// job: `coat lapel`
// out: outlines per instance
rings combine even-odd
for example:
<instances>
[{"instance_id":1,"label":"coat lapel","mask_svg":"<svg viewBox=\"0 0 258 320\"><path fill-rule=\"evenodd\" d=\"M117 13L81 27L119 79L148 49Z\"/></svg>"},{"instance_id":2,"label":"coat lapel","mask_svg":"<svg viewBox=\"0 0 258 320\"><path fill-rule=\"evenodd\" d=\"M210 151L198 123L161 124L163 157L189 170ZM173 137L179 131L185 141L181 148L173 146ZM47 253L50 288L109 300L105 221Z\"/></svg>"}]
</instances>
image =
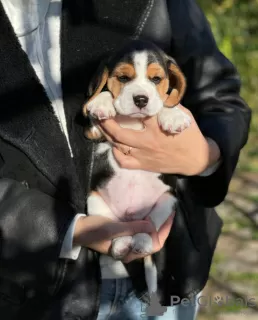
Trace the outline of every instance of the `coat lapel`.
<instances>
[{"instance_id":1,"label":"coat lapel","mask_svg":"<svg viewBox=\"0 0 258 320\"><path fill-rule=\"evenodd\" d=\"M62 132L50 102L31 65L27 56L22 49L1 3L0 4L0 93L0 137L22 150L31 160L38 169L67 197L69 193L77 195L75 199L79 197L80 189L77 180L74 164L70 156L68 146L65 138Z\"/></svg>"}]
</instances>

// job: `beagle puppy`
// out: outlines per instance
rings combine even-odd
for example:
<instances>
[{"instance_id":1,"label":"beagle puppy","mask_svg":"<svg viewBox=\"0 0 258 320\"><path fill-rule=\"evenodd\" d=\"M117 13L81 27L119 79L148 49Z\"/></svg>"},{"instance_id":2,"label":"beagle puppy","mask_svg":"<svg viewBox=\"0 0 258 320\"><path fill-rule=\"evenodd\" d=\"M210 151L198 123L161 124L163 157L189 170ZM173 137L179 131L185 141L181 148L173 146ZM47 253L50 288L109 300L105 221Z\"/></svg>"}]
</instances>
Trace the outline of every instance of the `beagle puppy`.
<instances>
[{"instance_id":1,"label":"beagle puppy","mask_svg":"<svg viewBox=\"0 0 258 320\"><path fill-rule=\"evenodd\" d=\"M83 107L83 114L90 119L90 126L86 128L85 134L88 139L99 140L95 153L95 159L93 167L91 192L87 199L88 215L102 215L118 221L129 221L143 219L149 216L158 230L173 212L177 200L173 195L169 186L163 182L159 173L124 169L120 167L113 156L111 143L106 141L98 124L98 120L114 118L119 122L121 126L138 130L143 130L142 118L157 115L160 129L170 134L179 133L190 125L192 119L177 106L183 97L186 87L186 81L182 72L174 60L153 44L145 41L134 40L121 49L100 67L95 78L90 85L89 92L90 97ZM147 234L141 233L133 236L126 236L113 239L111 253L114 259L120 260L127 255L130 250L137 253L148 254L152 253L152 238ZM157 291L157 270L150 254L144 260L146 281L150 296Z\"/></svg>"}]
</instances>

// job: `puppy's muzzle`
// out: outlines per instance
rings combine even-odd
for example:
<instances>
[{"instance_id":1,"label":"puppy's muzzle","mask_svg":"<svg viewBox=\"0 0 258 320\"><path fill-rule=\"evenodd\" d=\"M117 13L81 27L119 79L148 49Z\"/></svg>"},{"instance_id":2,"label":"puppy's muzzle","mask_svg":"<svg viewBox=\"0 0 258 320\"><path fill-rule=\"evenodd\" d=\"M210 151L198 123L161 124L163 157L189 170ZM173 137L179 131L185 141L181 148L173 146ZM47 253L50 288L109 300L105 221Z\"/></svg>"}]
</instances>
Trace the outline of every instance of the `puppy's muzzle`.
<instances>
[{"instance_id":1,"label":"puppy's muzzle","mask_svg":"<svg viewBox=\"0 0 258 320\"><path fill-rule=\"evenodd\" d=\"M143 95L137 95L133 97L134 103L139 109L141 109L145 107L146 107L147 103L148 105L149 98L147 96Z\"/></svg>"}]
</instances>

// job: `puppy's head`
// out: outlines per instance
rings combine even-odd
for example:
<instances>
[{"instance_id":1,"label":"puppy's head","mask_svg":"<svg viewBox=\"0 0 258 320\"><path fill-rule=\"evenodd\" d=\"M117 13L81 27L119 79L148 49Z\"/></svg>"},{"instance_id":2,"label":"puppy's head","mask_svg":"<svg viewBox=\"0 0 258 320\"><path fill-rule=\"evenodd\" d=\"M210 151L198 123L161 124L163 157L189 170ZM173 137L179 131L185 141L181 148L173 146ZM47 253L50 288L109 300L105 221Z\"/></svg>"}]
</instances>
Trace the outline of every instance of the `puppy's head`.
<instances>
[{"instance_id":1,"label":"puppy's head","mask_svg":"<svg viewBox=\"0 0 258 320\"><path fill-rule=\"evenodd\" d=\"M91 84L89 92L91 97L89 101L93 99L105 88L112 93L114 100L114 104L117 114L141 118L155 115L164 107L172 107L177 105L183 97L186 87L185 77L173 58L168 56L153 44L148 42L136 40L131 42L107 61L98 72L97 76ZM86 115L86 108L84 112Z\"/></svg>"}]
</instances>

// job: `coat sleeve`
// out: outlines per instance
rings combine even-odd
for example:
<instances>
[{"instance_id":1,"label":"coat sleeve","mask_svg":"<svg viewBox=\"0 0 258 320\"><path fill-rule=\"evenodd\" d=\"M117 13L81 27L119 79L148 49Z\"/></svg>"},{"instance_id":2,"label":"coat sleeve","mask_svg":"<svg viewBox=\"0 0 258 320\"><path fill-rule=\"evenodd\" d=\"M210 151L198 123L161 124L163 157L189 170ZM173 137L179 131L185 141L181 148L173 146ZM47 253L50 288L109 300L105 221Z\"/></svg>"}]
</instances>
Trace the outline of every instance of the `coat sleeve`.
<instances>
[{"instance_id":1,"label":"coat sleeve","mask_svg":"<svg viewBox=\"0 0 258 320\"><path fill-rule=\"evenodd\" d=\"M232 63L221 53L216 44L208 22L195 0L182 0L180 1L168 0L168 8L170 17L172 32L172 53L176 59L186 76L188 87L182 104L186 107L191 110L204 136L209 137L217 143L221 152L221 164L217 170L209 176L204 177L196 176L182 178L181 185L184 185L184 192L190 193L193 198L197 203L206 207L213 207L221 203L224 199L228 190L229 184L237 164L240 152L247 141L251 115L251 110L240 96L241 81L238 72Z\"/></svg>"},{"instance_id":2,"label":"coat sleeve","mask_svg":"<svg viewBox=\"0 0 258 320\"><path fill-rule=\"evenodd\" d=\"M64 237L75 214L75 213L68 203L63 203L35 189L28 189L22 184L16 181L8 179L0 179L0 276L11 280L22 287L33 288L39 288L48 292L55 289L55 283L57 282L58 268L60 261L59 257Z\"/></svg>"}]
</instances>

